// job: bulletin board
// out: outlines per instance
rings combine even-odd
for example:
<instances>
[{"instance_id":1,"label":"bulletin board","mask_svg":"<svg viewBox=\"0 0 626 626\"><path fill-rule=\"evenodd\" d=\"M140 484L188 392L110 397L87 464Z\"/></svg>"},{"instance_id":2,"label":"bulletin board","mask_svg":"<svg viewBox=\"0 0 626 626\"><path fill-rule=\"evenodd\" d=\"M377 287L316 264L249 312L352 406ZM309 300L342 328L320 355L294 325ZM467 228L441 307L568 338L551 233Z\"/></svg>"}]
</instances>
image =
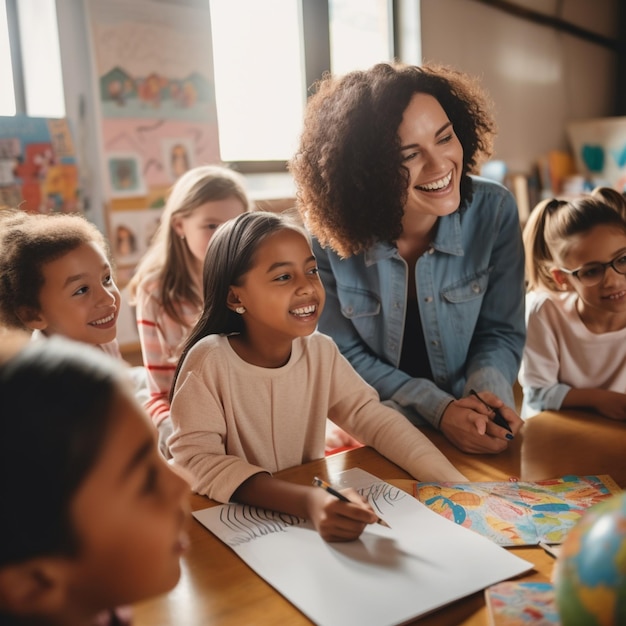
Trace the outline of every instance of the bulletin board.
<instances>
[{"instance_id":1,"label":"bulletin board","mask_svg":"<svg viewBox=\"0 0 626 626\"><path fill-rule=\"evenodd\" d=\"M74 146L71 133L66 119L48 119L18 115L14 116L0 117L0 205L22 209L32 213L76 212L82 210L79 188L79 179Z\"/></svg>"},{"instance_id":2,"label":"bulletin board","mask_svg":"<svg viewBox=\"0 0 626 626\"><path fill-rule=\"evenodd\" d=\"M219 153L209 12L208 8L183 6L143 0L89 0L87 7L88 30L90 37L102 156L101 168L106 200L109 236L121 287L130 278L134 267L145 251L158 224L167 193L177 178L191 167L219 162Z\"/></svg>"}]
</instances>

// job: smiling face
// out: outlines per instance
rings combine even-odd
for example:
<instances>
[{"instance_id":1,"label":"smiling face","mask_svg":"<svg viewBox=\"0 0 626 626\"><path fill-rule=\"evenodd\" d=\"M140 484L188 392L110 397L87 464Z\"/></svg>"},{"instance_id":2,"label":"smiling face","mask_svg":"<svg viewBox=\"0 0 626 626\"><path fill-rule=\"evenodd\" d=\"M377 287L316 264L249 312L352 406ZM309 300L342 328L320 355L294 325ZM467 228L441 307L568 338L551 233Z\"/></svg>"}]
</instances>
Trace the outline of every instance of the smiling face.
<instances>
[{"instance_id":1,"label":"smiling face","mask_svg":"<svg viewBox=\"0 0 626 626\"><path fill-rule=\"evenodd\" d=\"M81 244L61 257L45 264L42 268L44 283L39 294L39 311L31 313L25 323L29 328L41 330L45 335L59 334L78 341L94 345L104 344L114 340L116 336L116 323L120 307L120 293L113 279L110 264L104 252L96 242Z\"/></svg>"},{"instance_id":2,"label":"smiling face","mask_svg":"<svg viewBox=\"0 0 626 626\"><path fill-rule=\"evenodd\" d=\"M245 307L243 318L246 330L244 340L247 345L254 345L258 352L277 355L279 361L290 353L293 338L310 335L314 331L325 302L325 294L319 275L315 258L308 241L302 233L290 228L284 228L264 239L256 251L254 265L244 276L240 286L231 286L228 303L232 311L241 306ZM274 367L277 363L273 361L263 366ZM264 365L257 360L256 365Z\"/></svg>"},{"instance_id":3,"label":"smiling face","mask_svg":"<svg viewBox=\"0 0 626 626\"><path fill-rule=\"evenodd\" d=\"M134 399L120 392L112 405L112 421L98 460L74 496L71 509L73 523L79 542L79 555L71 560L69 572L71 589L77 603L89 603L93 609L100 610L134 602L168 591L177 584L180 574L180 557L187 544L185 529L188 519L189 485L173 471L157 450L153 429Z\"/></svg>"},{"instance_id":4,"label":"smiling face","mask_svg":"<svg viewBox=\"0 0 626 626\"><path fill-rule=\"evenodd\" d=\"M561 271L557 267L551 270L553 278L557 284L568 286L579 295L579 312L582 316L591 318L606 314L626 316L626 276L617 273L610 266L605 269L603 280L592 286L584 286L576 277ZM626 233L620 229L610 225L598 225L585 234L573 238L564 255L558 261L560 267L572 271L583 268L591 263L605 263L620 257L626 255Z\"/></svg>"},{"instance_id":5,"label":"smiling face","mask_svg":"<svg viewBox=\"0 0 626 626\"><path fill-rule=\"evenodd\" d=\"M407 198L405 205L405 215L425 215L435 217L447 215L457 210L460 203L460 185L463 163L463 148L453 129L451 122L436 98L424 93L415 93L405 110L398 132L403 162L409 173L409 180Z\"/></svg>"},{"instance_id":6,"label":"smiling face","mask_svg":"<svg viewBox=\"0 0 626 626\"><path fill-rule=\"evenodd\" d=\"M209 242L216 229L225 222L239 215L245 211L245 207L239 198L232 196L224 199L208 202L197 207L185 215L175 215L172 219L172 224L177 236L184 237L187 246L192 256L197 261L200 274Z\"/></svg>"}]
</instances>

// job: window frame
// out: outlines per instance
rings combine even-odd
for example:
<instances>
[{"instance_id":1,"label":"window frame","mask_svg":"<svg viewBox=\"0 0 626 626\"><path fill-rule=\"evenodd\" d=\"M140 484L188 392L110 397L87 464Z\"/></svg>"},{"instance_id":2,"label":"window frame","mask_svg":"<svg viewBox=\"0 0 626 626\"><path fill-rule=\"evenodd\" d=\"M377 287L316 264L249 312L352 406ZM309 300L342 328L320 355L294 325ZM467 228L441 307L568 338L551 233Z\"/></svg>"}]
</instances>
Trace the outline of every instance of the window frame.
<instances>
[{"instance_id":1,"label":"window frame","mask_svg":"<svg viewBox=\"0 0 626 626\"><path fill-rule=\"evenodd\" d=\"M305 84L307 88L307 96L313 93L314 85L325 73L330 71L331 65L330 24L330 15L329 0L300 0L301 5ZM256 174L282 172L287 172L287 160L272 160L270 161L230 161L224 162L235 170L243 174Z\"/></svg>"},{"instance_id":2,"label":"window frame","mask_svg":"<svg viewBox=\"0 0 626 626\"><path fill-rule=\"evenodd\" d=\"M4 0L6 9L8 32L13 78L13 87L15 103L15 115L23 115L27 114L25 84L23 72L22 52L17 0Z\"/></svg>"}]
</instances>

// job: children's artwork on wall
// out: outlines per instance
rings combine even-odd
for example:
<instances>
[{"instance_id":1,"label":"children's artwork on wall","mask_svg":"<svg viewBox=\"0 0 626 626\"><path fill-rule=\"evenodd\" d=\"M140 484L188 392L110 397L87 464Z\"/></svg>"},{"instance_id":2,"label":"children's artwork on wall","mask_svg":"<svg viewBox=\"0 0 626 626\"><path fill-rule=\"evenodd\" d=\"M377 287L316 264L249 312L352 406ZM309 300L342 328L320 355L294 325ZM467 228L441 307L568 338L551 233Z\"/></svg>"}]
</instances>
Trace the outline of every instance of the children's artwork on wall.
<instances>
[{"instance_id":1,"label":"children's artwork on wall","mask_svg":"<svg viewBox=\"0 0 626 626\"><path fill-rule=\"evenodd\" d=\"M102 155L101 174L106 185L108 235L115 264L117 281L121 288L128 283L154 232L171 185L191 166L220 163L213 70L210 15L207 2L168 3L142 0L85 0L94 79L93 84L98 119L100 151ZM136 341L136 328L131 314L127 329L118 322L118 339L122 346Z\"/></svg>"},{"instance_id":2,"label":"children's artwork on wall","mask_svg":"<svg viewBox=\"0 0 626 626\"><path fill-rule=\"evenodd\" d=\"M148 205L145 195L157 187L170 187L180 175L192 166L219 162L219 151L210 30L210 18L208 8L185 6L135 0L131 3L121 0L88 0L88 10L100 121L102 150L110 167L112 155L123 153L135 154L139 168L137 183L125 188L127 180L108 173L111 181L111 209L139 209Z\"/></svg>"},{"instance_id":3,"label":"children's artwork on wall","mask_svg":"<svg viewBox=\"0 0 626 626\"><path fill-rule=\"evenodd\" d=\"M23 209L34 213L75 212L82 209L78 183L78 173L73 142L67 120L38 118L20 115L8 117L0 117L0 204Z\"/></svg>"},{"instance_id":4,"label":"children's artwork on wall","mask_svg":"<svg viewBox=\"0 0 626 626\"><path fill-rule=\"evenodd\" d=\"M163 160L167 168L169 177L173 183L183 174L195 165L194 160L194 154L193 141L189 138L173 138L163 140L163 147L164 153Z\"/></svg>"},{"instance_id":5,"label":"children's artwork on wall","mask_svg":"<svg viewBox=\"0 0 626 626\"><path fill-rule=\"evenodd\" d=\"M110 244L112 253L116 263L118 280L123 287L130 278L135 265L146 251L158 227L162 210L158 209L144 210L114 211L110 213L109 220Z\"/></svg>"},{"instance_id":6,"label":"children's artwork on wall","mask_svg":"<svg viewBox=\"0 0 626 626\"><path fill-rule=\"evenodd\" d=\"M595 186L610 186L621 192L626 191L626 117L611 117L571 122L567 127L567 131L579 171Z\"/></svg>"},{"instance_id":7,"label":"children's artwork on wall","mask_svg":"<svg viewBox=\"0 0 626 626\"><path fill-rule=\"evenodd\" d=\"M146 192L139 155L133 154L110 154L107 156L108 162L108 171L110 186L110 192L112 197L144 196Z\"/></svg>"}]
</instances>

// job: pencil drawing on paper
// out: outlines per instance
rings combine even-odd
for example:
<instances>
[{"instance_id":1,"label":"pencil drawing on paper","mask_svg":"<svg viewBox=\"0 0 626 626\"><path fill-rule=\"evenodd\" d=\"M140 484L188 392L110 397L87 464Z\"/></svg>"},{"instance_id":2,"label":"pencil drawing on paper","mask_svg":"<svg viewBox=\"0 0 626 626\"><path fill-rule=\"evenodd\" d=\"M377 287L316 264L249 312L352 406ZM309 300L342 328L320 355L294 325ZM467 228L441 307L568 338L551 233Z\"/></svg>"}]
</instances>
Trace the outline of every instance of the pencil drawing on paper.
<instances>
[{"instance_id":1,"label":"pencil drawing on paper","mask_svg":"<svg viewBox=\"0 0 626 626\"><path fill-rule=\"evenodd\" d=\"M257 538L285 531L289 527L305 524L306 520L297 516L263 509L246 505L229 505L222 508L220 512L220 520L233 534L226 542L232 547L247 543Z\"/></svg>"},{"instance_id":2,"label":"pencil drawing on paper","mask_svg":"<svg viewBox=\"0 0 626 626\"><path fill-rule=\"evenodd\" d=\"M530 569L532 564L517 557L477 534L443 519L411 495L358 468L351 468L332 477L338 489L351 488L365 497L374 509L387 517L393 529L385 529L372 523L358 540L338 544L325 542L311 523L295 516L269 512L249 506L227 504L193 512L194 517L228 546L252 569L316 624L327 626L374 624L388 626L407 622L446 604ZM464 562L481 562L481 567L468 577L465 568L459 566L459 558ZM301 566L294 568L294 558Z\"/></svg>"},{"instance_id":3,"label":"pencil drawing on paper","mask_svg":"<svg viewBox=\"0 0 626 626\"><path fill-rule=\"evenodd\" d=\"M393 507L395 503L400 501L407 497L407 493L387 483L380 482L375 483L364 489L357 490L362 496L366 498L375 511L379 513L384 509L381 506L381 501L385 507Z\"/></svg>"}]
</instances>

